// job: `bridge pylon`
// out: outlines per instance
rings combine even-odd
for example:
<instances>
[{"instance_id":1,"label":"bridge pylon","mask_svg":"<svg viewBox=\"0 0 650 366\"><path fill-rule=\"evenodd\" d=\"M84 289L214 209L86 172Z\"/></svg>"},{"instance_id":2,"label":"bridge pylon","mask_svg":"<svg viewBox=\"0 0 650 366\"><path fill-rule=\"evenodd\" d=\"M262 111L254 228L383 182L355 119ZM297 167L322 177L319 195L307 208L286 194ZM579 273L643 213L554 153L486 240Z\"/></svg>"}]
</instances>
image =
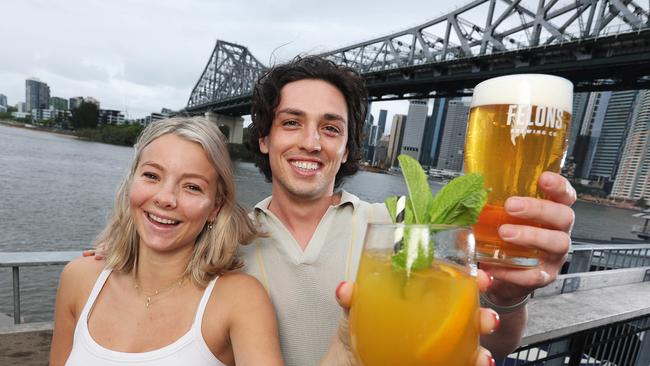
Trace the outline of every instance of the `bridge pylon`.
<instances>
[{"instance_id":1,"label":"bridge pylon","mask_svg":"<svg viewBox=\"0 0 650 366\"><path fill-rule=\"evenodd\" d=\"M243 140L243 123L244 119L242 117L234 116L223 115L208 111L205 113L205 117L210 121L216 124L220 129L226 138L229 143L242 144Z\"/></svg>"}]
</instances>

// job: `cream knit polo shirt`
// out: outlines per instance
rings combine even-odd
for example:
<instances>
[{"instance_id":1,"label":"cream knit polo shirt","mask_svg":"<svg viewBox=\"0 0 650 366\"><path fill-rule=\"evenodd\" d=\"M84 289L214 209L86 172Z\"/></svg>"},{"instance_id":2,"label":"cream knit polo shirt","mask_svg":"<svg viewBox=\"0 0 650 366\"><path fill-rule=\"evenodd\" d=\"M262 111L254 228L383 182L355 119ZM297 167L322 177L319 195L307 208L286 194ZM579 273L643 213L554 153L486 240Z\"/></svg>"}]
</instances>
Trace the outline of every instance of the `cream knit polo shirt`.
<instances>
[{"instance_id":1,"label":"cream knit polo shirt","mask_svg":"<svg viewBox=\"0 0 650 366\"><path fill-rule=\"evenodd\" d=\"M341 314L341 309L335 300L335 289L341 281L355 278L366 228L368 222L390 222L390 215L383 204L370 204L343 190L340 204L329 207L304 251L279 219L267 209L272 197L267 198L255 206L253 216L262 231L268 233L269 237L259 238L247 246L241 246L240 253L245 263L244 271L254 276L265 286L275 307L278 320L280 343L285 363L289 366L315 366L325 353L334 334Z\"/></svg>"}]
</instances>

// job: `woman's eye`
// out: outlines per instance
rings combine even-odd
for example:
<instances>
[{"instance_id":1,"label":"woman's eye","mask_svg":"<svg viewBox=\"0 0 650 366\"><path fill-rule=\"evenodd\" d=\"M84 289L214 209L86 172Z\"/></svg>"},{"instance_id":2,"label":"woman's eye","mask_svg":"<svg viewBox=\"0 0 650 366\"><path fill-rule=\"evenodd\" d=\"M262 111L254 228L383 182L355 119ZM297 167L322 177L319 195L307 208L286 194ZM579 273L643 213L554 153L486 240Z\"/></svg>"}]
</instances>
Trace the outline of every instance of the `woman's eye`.
<instances>
[{"instance_id":1,"label":"woman's eye","mask_svg":"<svg viewBox=\"0 0 650 366\"><path fill-rule=\"evenodd\" d=\"M187 185L187 189L191 191L200 192L202 192L201 188L199 186L195 185Z\"/></svg>"},{"instance_id":2,"label":"woman's eye","mask_svg":"<svg viewBox=\"0 0 650 366\"><path fill-rule=\"evenodd\" d=\"M158 178L158 176L156 174L148 172L145 172L141 175L148 179L153 180L159 179Z\"/></svg>"}]
</instances>

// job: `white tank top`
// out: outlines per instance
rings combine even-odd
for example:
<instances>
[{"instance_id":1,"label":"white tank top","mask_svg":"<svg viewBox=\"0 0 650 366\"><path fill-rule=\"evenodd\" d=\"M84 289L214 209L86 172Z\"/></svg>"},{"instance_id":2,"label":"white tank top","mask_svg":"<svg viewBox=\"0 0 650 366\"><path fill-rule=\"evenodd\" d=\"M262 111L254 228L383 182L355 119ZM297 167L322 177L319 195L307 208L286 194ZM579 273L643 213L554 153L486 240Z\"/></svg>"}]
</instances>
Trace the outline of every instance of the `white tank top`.
<instances>
[{"instance_id":1,"label":"white tank top","mask_svg":"<svg viewBox=\"0 0 650 366\"><path fill-rule=\"evenodd\" d=\"M89 312L102 288L110 274L111 270L102 271L96 282L77 322L75 329L72 349L66 364L72 366L82 365L105 366L132 365L154 365L158 366L175 365L210 365L225 366L212 353L202 337L201 326L204 310L217 278L213 279L206 288L197 309L194 321L190 330L180 338L168 345L156 350L139 353L131 353L114 351L101 346L92 339L87 326Z\"/></svg>"}]
</instances>

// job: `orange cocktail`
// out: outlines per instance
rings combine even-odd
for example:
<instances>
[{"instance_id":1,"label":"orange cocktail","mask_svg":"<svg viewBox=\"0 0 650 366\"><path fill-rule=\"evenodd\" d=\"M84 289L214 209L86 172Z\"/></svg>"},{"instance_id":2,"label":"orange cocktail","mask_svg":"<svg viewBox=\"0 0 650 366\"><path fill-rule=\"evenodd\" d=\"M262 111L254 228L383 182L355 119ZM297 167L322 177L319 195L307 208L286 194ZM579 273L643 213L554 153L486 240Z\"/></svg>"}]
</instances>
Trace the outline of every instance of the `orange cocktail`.
<instances>
[{"instance_id":1,"label":"orange cocktail","mask_svg":"<svg viewBox=\"0 0 650 366\"><path fill-rule=\"evenodd\" d=\"M396 269L391 259L394 253L393 244L384 249L370 246L368 240L374 225L370 225L356 280L352 306L349 320L352 344L360 364L367 366L384 365L471 365L475 363L479 339L478 289L473 267L465 264L468 253L473 254L473 240L469 229L452 229L447 233L440 231L432 234L436 256L427 267L408 272ZM386 229L382 236L389 238L393 234ZM472 249L460 248L467 245L466 241L471 241Z\"/></svg>"}]
</instances>

